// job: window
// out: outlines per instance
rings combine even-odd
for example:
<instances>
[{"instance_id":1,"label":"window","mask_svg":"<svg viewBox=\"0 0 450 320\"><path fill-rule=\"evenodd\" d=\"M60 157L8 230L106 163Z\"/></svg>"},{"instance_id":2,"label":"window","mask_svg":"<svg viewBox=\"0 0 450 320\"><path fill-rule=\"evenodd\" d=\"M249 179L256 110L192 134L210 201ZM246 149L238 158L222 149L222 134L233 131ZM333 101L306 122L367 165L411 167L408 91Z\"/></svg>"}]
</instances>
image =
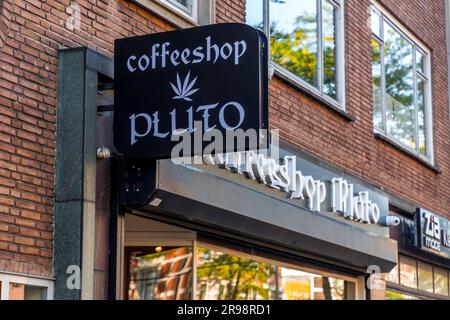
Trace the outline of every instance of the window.
<instances>
[{"instance_id":1,"label":"window","mask_svg":"<svg viewBox=\"0 0 450 320\"><path fill-rule=\"evenodd\" d=\"M127 296L129 300L187 300L192 299L191 291L192 287L192 270L193 266L192 247L166 247L158 246L154 247L127 248L128 274L128 281Z\"/></svg>"},{"instance_id":2,"label":"window","mask_svg":"<svg viewBox=\"0 0 450 320\"><path fill-rule=\"evenodd\" d=\"M425 263L419 262L418 263L418 289L420 290L427 291L433 293L433 267L430 265Z\"/></svg>"},{"instance_id":3,"label":"window","mask_svg":"<svg viewBox=\"0 0 450 320\"><path fill-rule=\"evenodd\" d=\"M387 276L387 284L388 288L386 296L387 300L401 300L414 299L420 296L442 298L446 299L450 296L449 287L449 273L446 269L411 258L403 255L399 255L399 263Z\"/></svg>"},{"instance_id":4,"label":"window","mask_svg":"<svg viewBox=\"0 0 450 320\"><path fill-rule=\"evenodd\" d=\"M0 300L48 300L53 299L53 290L54 286L52 281L43 279L12 275L0 274Z\"/></svg>"},{"instance_id":5,"label":"window","mask_svg":"<svg viewBox=\"0 0 450 320\"><path fill-rule=\"evenodd\" d=\"M417 265L415 260L404 256L400 256L399 258L400 270L400 284L404 286L417 289Z\"/></svg>"},{"instance_id":6,"label":"window","mask_svg":"<svg viewBox=\"0 0 450 320\"><path fill-rule=\"evenodd\" d=\"M248 24L265 31L270 39L270 55L276 70L280 75L294 82L314 94L344 109L344 83L343 20L343 0L310 0L306 1L290 0L262 0L260 1L247 1L246 19Z\"/></svg>"},{"instance_id":7,"label":"window","mask_svg":"<svg viewBox=\"0 0 450 320\"><path fill-rule=\"evenodd\" d=\"M390 281L388 282L399 284L399 267L397 264L388 275L387 277L387 281Z\"/></svg>"},{"instance_id":8,"label":"window","mask_svg":"<svg viewBox=\"0 0 450 320\"><path fill-rule=\"evenodd\" d=\"M289 268L275 262L267 261L262 258L228 250L217 250L206 245L197 247L197 300L352 300L355 296L355 286L354 282L327 276L320 275L300 270Z\"/></svg>"},{"instance_id":9,"label":"window","mask_svg":"<svg viewBox=\"0 0 450 320\"><path fill-rule=\"evenodd\" d=\"M198 0L159 0L164 4L165 4L169 6L178 13L183 15L196 21L197 21L197 17L198 15L197 11L198 5Z\"/></svg>"},{"instance_id":10,"label":"window","mask_svg":"<svg viewBox=\"0 0 450 320\"><path fill-rule=\"evenodd\" d=\"M27 285L19 283L10 283L9 288L9 300L47 300L47 288L38 286Z\"/></svg>"},{"instance_id":11,"label":"window","mask_svg":"<svg viewBox=\"0 0 450 320\"><path fill-rule=\"evenodd\" d=\"M371 18L372 36L372 74L374 113L373 121L376 132L380 133L392 139L415 154L427 160L432 162L431 132L430 57L429 51L425 47L421 46L404 32L378 8L373 5Z\"/></svg>"},{"instance_id":12,"label":"window","mask_svg":"<svg viewBox=\"0 0 450 320\"><path fill-rule=\"evenodd\" d=\"M434 270L434 286L435 292L436 294L445 295L449 295L449 278L447 270L441 268L435 267Z\"/></svg>"},{"instance_id":13,"label":"window","mask_svg":"<svg viewBox=\"0 0 450 320\"><path fill-rule=\"evenodd\" d=\"M351 300L355 299L355 283L338 277L326 276L285 267L275 262L270 262L260 258L232 251L228 249L220 250L204 245L195 248L191 247L165 247L161 246L143 247L126 247L127 254L126 297L130 300L241 300Z\"/></svg>"},{"instance_id":14,"label":"window","mask_svg":"<svg viewBox=\"0 0 450 320\"><path fill-rule=\"evenodd\" d=\"M126 214L124 230L123 262L117 266L123 268L120 272L123 283L121 294L125 300L199 300L210 299L243 300L355 300L358 292L362 296L362 286L356 286L358 279L352 275L336 274L322 270L318 270L277 260L273 257L259 255L255 247L240 246L235 248L197 241L197 232L134 215Z\"/></svg>"},{"instance_id":15,"label":"window","mask_svg":"<svg viewBox=\"0 0 450 320\"><path fill-rule=\"evenodd\" d=\"M207 25L215 22L215 0L132 0L136 3L170 23L170 24L179 28L188 28L201 25Z\"/></svg>"}]
</instances>

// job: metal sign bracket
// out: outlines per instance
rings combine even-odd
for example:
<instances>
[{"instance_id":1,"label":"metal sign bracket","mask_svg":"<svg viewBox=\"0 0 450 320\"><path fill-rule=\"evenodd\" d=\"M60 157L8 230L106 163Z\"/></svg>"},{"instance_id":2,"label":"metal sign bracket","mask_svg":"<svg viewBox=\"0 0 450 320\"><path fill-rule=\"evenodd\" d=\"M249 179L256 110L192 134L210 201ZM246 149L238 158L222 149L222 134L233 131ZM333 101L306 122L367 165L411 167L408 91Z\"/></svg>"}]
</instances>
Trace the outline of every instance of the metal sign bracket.
<instances>
[{"instance_id":1,"label":"metal sign bracket","mask_svg":"<svg viewBox=\"0 0 450 320\"><path fill-rule=\"evenodd\" d=\"M121 156L117 158L119 163L118 169L119 177L119 184L118 191L119 199L119 204L129 208L137 209L147 205L156 188L156 160L150 159L138 159Z\"/></svg>"}]
</instances>

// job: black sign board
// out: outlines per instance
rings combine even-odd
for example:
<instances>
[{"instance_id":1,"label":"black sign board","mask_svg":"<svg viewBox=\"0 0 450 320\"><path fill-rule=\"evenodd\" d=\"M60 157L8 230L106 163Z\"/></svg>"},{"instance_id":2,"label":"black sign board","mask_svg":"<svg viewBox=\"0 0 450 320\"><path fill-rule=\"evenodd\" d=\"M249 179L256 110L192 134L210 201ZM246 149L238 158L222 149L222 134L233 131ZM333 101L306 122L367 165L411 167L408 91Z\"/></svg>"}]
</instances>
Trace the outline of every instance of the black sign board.
<instances>
[{"instance_id":1,"label":"black sign board","mask_svg":"<svg viewBox=\"0 0 450 320\"><path fill-rule=\"evenodd\" d=\"M450 221L429 211L422 209L417 209L416 216L417 214L418 236L418 242L420 249L442 256L446 258L450 258Z\"/></svg>"},{"instance_id":2,"label":"black sign board","mask_svg":"<svg viewBox=\"0 0 450 320\"><path fill-rule=\"evenodd\" d=\"M267 40L264 34L249 26L242 24L218 24L206 26L116 40L115 45L115 90L114 139L116 148L126 156L154 158L168 158L183 134L191 137L192 143L191 155L201 154L202 150L211 142L203 139L200 134L201 148L194 144L195 134L217 131L224 135L239 130L251 130L268 129L268 117ZM243 148L227 145L223 138L223 152L251 150L261 148L262 142L258 134L257 142L247 140ZM177 142L173 140L172 136L180 136ZM202 121L199 127L197 121Z\"/></svg>"}]
</instances>

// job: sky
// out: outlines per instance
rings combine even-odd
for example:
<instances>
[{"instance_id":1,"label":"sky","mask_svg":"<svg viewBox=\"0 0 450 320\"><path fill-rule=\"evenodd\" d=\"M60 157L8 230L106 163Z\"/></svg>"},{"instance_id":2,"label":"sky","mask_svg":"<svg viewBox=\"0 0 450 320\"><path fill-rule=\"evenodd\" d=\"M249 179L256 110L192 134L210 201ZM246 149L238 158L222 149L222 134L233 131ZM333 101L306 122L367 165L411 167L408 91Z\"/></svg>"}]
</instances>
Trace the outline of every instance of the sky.
<instances>
[{"instance_id":1,"label":"sky","mask_svg":"<svg viewBox=\"0 0 450 320\"><path fill-rule=\"evenodd\" d=\"M283 3L270 2L270 12L272 21L277 21L277 29L285 31L290 31L294 22L296 17L305 10L309 12L315 12L316 8L316 0L283 0ZM262 21L263 7L263 0L247 0L247 23L251 25L258 25Z\"/></svg>"}]
</instances>

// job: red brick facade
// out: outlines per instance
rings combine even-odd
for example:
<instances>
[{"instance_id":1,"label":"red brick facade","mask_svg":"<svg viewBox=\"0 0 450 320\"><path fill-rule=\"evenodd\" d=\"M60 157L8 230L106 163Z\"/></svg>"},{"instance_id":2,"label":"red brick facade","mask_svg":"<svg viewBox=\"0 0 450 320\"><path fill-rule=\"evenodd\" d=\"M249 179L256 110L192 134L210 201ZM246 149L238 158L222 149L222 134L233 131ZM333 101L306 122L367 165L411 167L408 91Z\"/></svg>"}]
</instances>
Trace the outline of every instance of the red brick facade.
<instances>
[{"instance_id":1,"label":"red brick facade","mask_svg":"<svg viewBox=\"0 0 450 320\"><path fill-rule=\"evenodd\" d=\"M141 8L127 1L75 1L81 8L81 27L72 32L65 27L68 19L67 7L71 5L71 1L5 0L2 7L0 22L0 214L0 272L4 271L34 275L52 276L53 272L52 258L55 147L56 141L57 50L62 48L86 46L112 58L114 39L128 36L168 30L172 27Z\"/></svg>"},{"instance_id":2,"label":"red brick facade","mask_svg":"<svg viewBox=\"0 0 450 320\"><path fill-rule=\"evenodd\" d=\"M436 163L442 173L438 173L396 148L376 138L373 129L371 63L370 30L368 26L370 1L348 0L345 7L346 67L346 110L356 121L350 122L333 112L327 107L309 98L299 91L275 79L271 81L271 102L270 117L273 126L281 129L281 136L287 140L325 160L343 168L347 171L359 176L393 194L445 216L450 216L450 131L449 116L445 21L445 1L382 1L383 6L388 9L414 34L432 51L432 100L434 148Z\"/></svg>"},{"instance_id":3,"label":"red brick facade","mask_svg":"<svg viewBox=\"0 0 450 320\"><path fill-rule=\"evenodd\" d=\"M72 32L66 28L70 0L4 0L0 18L0 272L5 271L46 276L52 276L52 254L55 150L56 138L57 50L62 48L86 46L112 58L114 39L124 37L168 30L175 28L141 7L124 0L74 0L81 8L81 28ZM281 137L295 145L376 185L393 194L450 218L450 134L445 24L445 1L401 0L385 0L380 2L432 51L432 87L434 148L436 163L442 173L438 173L401 151L375 137L372 122L372 100L370 30L368 26L370 0L347 0L345 6L347 111L356 121L351 122L321 103L275 77L270 81L270 126L281 129ZM216 22L243 22L245 18L245 0L216 0Z\"/></svg>"}]
</instances>

